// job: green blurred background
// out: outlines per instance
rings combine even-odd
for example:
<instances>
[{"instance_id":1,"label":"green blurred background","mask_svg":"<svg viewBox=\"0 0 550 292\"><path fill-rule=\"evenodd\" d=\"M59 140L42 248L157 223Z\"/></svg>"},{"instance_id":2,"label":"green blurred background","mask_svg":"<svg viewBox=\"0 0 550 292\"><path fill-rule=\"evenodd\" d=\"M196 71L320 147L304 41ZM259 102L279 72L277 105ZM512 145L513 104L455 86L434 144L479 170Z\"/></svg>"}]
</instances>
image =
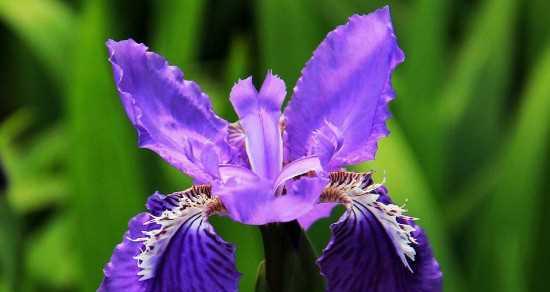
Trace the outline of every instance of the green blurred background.
<instances>
[{"instance_id":1,"label":"green blurred background","mask_svg":"<svg viewBox=\"0 0 550 292\"><path fill-rule=\"evenodd\" d=\"M104 44L107 38L122 39L131 37L145 43L183 69L188 79L197 80L214 101L217 112L227 119L236 119L227 99L230 86L238 79L252 74L260 80L269 68L284 78L290 91L308 57L327 33L353 13L365 13L389 3L385 1L275 0L243 1L215 0L208 1L0 0L0 169L0 291L95 291L102 277L102 269L116 243L120 241L129 218L144 208L145 198L154 191L171 192L188 187L189 180L148 151L137 149L135 134L123 112L115 90ZM550 2L545 0L471 0L467 1L407 0L390 2L397 35L407 58L393 76L398 98L392 104L391 136L383 140L376 162L357 167L385 172L393 198L400 203L404 203L427 231L445 275L445 291L547 291L550 234L544 213L550 200L549 162L550 92ZM257 266L263 255L259 232L253 227L242 226L221 218L214 221L219 234L238 246L238 267L244 274L241 283L242 291L252 291ZM338 210L331 219L317 222L309 232L317 250L322 250L329 236L328 226L338 215Z\"/></svg>"}]
</instances>

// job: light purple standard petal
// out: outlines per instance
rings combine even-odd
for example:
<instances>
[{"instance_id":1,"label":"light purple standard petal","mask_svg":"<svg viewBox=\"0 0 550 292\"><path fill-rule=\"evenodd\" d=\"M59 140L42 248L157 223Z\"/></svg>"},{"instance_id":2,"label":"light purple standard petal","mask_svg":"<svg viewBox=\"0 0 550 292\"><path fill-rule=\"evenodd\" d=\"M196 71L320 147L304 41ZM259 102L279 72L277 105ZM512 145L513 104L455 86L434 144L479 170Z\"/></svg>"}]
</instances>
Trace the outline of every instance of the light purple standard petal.
<instances>
[{"instance_id":1,"label":"light purple standard petal","mask_svg":"<svg viewBox=\"0 0 550 292\"><path fill-rule=\"evenodd\" d=\"M229 157L227 144L224 140L227 132L227 122L217 117L213 111L208 97L195 82L183 80L183 74L178 68L171 66L159 55L149 51L145 45L129 40L117 42L109 40L107 44L114 73L115 82L120 96L128 116L138 132L138 141L140 146L154 151L175 167L201 182L208 182L217 176L217 164L226 162Z\"/></svg>"},{"instance_id":2,"label":"light purple standard petal","mask_svg":"<svg viewBox=\"0 0 550 292\"><path fill-rule=\"evenodd\" d=\"M414 222L398 220L403 224L415 230L410 233L416 242L411 244L414 250L406 250L412 247L406 244L407 239L397 239L404 245L396 246L395 234L404 234L400 232L395 232L387 229L395 226L391 217L386 217L389 221L381 221L380 215L370 200L370 206L363 200L354 200L352 208L347 210L337 223L331 225L332 235L331 240L318 261L323 276L327 279L328 291L362 291L385 292L437 292L442 291L442 274L438 264L434 257L424 232ZM388 204L390 200L382 191L378 202ZM405 253L409 256L413 255L414 259L403 257ZM398 248L406 251L397 250Z\"/></svg>"},{"instance_id":3,"label":"light purple standard petal","mask_svg":"<svg viewBox=\"0 0 550 292\"><path fill-rule=\"evenodd\" d=\"M186 206L182 199L185 193L181 192L166 196L156 193L148 201L152 214L142 213L130 221L128 231L125 235L122 243L114 250L111 260L104 269L105 277L98 291L102 292L121 291L135 292L180 291L237 291L240 274L236 271L235 258L235 248L216 235L212 227L206 220L203 209L195 207ZM200 197L187 197L199 201Z\"/></svg>"},{"instance_id":4,"label":"light purple standard petal","mask_svg":"<svg viewBox=\"0 0 550 292\"><path fill-rule=\"evenodd\" d=\"M356 164L374 158L377 147L377 141L388 133L385 121L389 118L388 103L394 96L391 84L391 74L395 67L404 60L404 54L398 46L391 22L388 6L369 14L361 16L357 15L351 17L348 23L333 30L319 46L302 71L302 75L294 89L294 94L285 112L286 124L286 144L289 161L308 155L318 155L331 170L347 165Z\"/></svg>"},{"instance_id":5,"label":"light purple standard petal","mask_svg":"<svg viewBox=\"0 0 550 292\"><path fill-rule=\"evenodd\" d=\"M268 72L261 88L259 92L257 92L250 77L237 83L231 91L230 99L240 119L239 124L244 129L245 135L245 145L252 170L258 175L263 178L272 179L276 177L281 169L283 157L281 131L279 122L281 113L280 108L286 94L285 84L282 80Z\"/></svg>"}]
</instances>

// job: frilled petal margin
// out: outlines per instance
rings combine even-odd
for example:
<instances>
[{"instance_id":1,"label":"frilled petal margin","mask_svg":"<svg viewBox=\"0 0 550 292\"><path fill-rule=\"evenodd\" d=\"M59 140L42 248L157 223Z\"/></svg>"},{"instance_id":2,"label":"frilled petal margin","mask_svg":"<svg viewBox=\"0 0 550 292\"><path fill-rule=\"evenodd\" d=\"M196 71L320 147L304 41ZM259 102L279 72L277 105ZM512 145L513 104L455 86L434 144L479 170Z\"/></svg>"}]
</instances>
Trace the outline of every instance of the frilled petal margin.
<instances>
[{"instance_id":1,"label":"frilled petal margin","mask_svg":"<svg viewBox=\"0 0 550 292\"><path fill-rule=\"evenodd\" d=\"M349 192L347 198L342 197L336 192L332 192L333 198L340 197L341 201L348 205L348 209L337 222L331 225L332 237L329 243L318 260L322 275L327 279L328 291L361 291L384 292L437 292L442 291L442 274L438 264L433 255L427 239L424 233L414 222L411 218L403 215L400 207L392 204L386 193L385 188L368 181L371 177L367 175L364 181L368 192L359 192L351 182L347 184Z\"/></svg>"},{"instance_id":2,"label":"frilled petal margin","mask_svg":"<svg viewBox=\"0 0 550 292\"><path fill-rule=\"evenodd\" d=\"M388 134L385 122L390 116L387 103L395 97L391 84L391 75L395 67L404 60L404 54L398 45L392 26L389 8L387 6L367 15L353 15L346 24L338 27L327 35L326 39L321 43L302 71L302 75L295 87L293 96L284 114L286 119L286 149L289 161L308 155L316 155L320 157L326 169L331 170L373 159L377 148L377 141Z\"/></svg>"},{"instance_id":3,"label":"frilled petal margin","mask_svg":"<svg viewBox=\"0 0 550 292\"><path fill-rule=\"evenodd\" d=\"M212 226L206 221L208 213L214 212L219 205L209 195L209 187L198 186L183 192L174 193L166 196L156 193L148 201L149 213L139 214L130 221L128 231L125 235L122 243L117 246L104 270L105 277L98 291L102 292L121 291L137 292L184 291L237 291L240 274L236 271L235 258L235 248L220 238L214 231Z\"/></svg>"},{"instance_id":4,"label":"frilled petal margin","mask_svg":"<svg viewBox=\"0 0 550 292\"><path fill-rule=\"evenodd\" d=\"M217 116L213 111L208 97L194 81L183 80L183 74L176 66L170 66L166 60L159 55L148 51L147 47L132 40L116 41L109 40L107 44L113 69L116 86L127 114L138 133L138 142L140 146L154 151L170 164L194 178L197 182L206 183L217 177L217 164L224 163L231 159L225 138L227 131L227 122Z\"/></svg>"}]
</instances>

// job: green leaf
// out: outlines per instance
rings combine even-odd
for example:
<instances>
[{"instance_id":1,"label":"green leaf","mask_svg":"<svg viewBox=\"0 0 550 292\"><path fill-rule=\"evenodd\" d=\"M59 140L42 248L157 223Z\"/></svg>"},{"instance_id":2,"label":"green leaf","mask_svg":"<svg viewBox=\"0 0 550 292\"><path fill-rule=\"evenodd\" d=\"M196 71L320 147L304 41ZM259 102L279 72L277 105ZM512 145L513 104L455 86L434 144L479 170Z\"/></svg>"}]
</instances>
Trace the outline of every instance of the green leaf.
<instances>
[{"instance_id":1,"label":"green leaf","mask_svg":"<svg viewBox=\"0 0 550 292\"><path fill-rule=\"evenodd\" d=\"M75 29L78 36L73 44L76 53L67 89L67 104L70 141L69 166L71 177L72 196L71 200L74 244L77 248L83 277L78 282L85 291L95 290L99 286L102 276L101 269L108 260L116 244L121 241L129 219L143 208L145 194L141 169L137 154L136 139L115 90L111 69L107 60L108 56L105 42L110 35L109 29L115 26L109 23L107 1L92 1L85 2L83 9L83 15Z\"/></svg>"},{"instance_id":2,"label":"green leaf","mask_svg":"<svg viewBox=\"0 0 550 292\"><path fill-rule=\"evenodd\" d=\"M498 83L506 76L499 76L493 71L489 72L496 79L484 78L491 69L502 70L505 75L506 64L502 65L498 63L506 62L506 58L510 53L510 43L511 33L517 9L516 0L491 0L480 4L483 5L475 14L462 46L458 52L455 63L451 65L452 70L438 102L433 106L436 110L435 115L429 115L429 122L422 131L431 134L421 136L430 147L429 155L422 155L427 165L428 176L435 190L442 191L445 187L441 184L449 174L446 167L448 167L445 154L450 150L446 147L453 144L454 140L449 140L448 134L451 133L465 115L470 106L476 107L477 113L487 114L487 131L495 131L498 125L495 119L500 113L498 106L494 106L501 98L503 85ZM486 84L481 82L489 80L487 86L495 88L493 92L485 91ZM482 112L487 105L492 111ZM480 104L476 99L481 99L484 104ZM499 47L498 54L493 48ZM487 141L487 146L493 141Z\"/></svg>"},{"instance_id":3,"label":"green leaf","mask_svg":"<svg viewBox=\"0 0 550 292\"><path fill-rule=\"evenodd\" d=\"M8 204L18 213L28 213L49 205L60 203L67 196L66 175L64 170L66 147L65 142L62 138L63 132L58 124L41 132L32 134L32 144L26 145L16 142L31 125L31 112L20 110L8 118L0 127L0 157L3 162L6 174L10 182L7 192Z\"/></svg>"},{"instance_id":4,"label":"green leaf","mask_svg":"<svg viewBox=\"0 0 550 292\"><path fill-rule=\"evenodd\" d=\"M282 0L262 0L257 3L257 20L259 31L259 40L261 64L259 76L263 76L268 69L272 69L275 74L279 75L284 80L289 88L297 81L301 69L309 58L317 45L321 40L322 32L318 31L318 22L314 11L315 6L313 2L309 0L304 1Z\"/></svg>"},{"instance_id":5,"label":"green leaf","mask_svg":"<svg viewBox=\"0 0 550 292\"><path fill-rule=\"evenodd\" d=\"M475 264L473 271L474 280L479 280L475 271L483 271L483 281L486 289L492 289L496 291L527 291L528 287L529 271L525 268L529 263L533 255L535 225L538 221L537 202L542 194L541 189L544 178L543 171L544 167L542 158L549 144L550 132L550 84L547 79L550 73L550 46L548 46L536 65L533 69L524 95L521 102L515 127L500 157L499 161L495 164L492 172L497 178L496 188L490 193L488 205L480 218L484 220L478 227L478 243L476 252L472 254L472 259ZM488 270L486 263L494 263Z\"/></svg>"},{"instance_id":6,"label":"green leaf","mask_svg":"<svg viewBox=\"0 0 550 292\"><path fill-rule=\"evenodd\" d=\"M411 1L408 8L396 9L393 5L391 10L397 37L406 56L405 62L396 69L394 80L394 84L398 93L398 99L391 105L413 148L419 157L429 162L439 145L434 145L426 133L434 126L433 119L434 104L440 99L439 93L443 87L446 70L447 45L445 41L447 37L449 9L450 1L428 0ZM437 173L436 165L426 165L427 179L432 183L432 173Z\"/></svg>"},{"instance_id":7,"label":"green leaf","mask_svg":"<svg viewBox=\"0 0 550 292\"><path fill-rule=\"evenodd\" d=\"M248 70L249 66L249 53L248 45L245 39L239 37L235 37L230 48L229 56L226 62L225 83L226 87L225 88L226 95L221 97L218 107L222 111L218 113L229 121L234 121L238 119L230 103L228 98L230 90L232 87L238 80L243 79L251 74Z\"/></svg>"},{"instance_id":8,"label":"green leaf","mask_svg":"<svg viewBox=\"0 0 550 292\"><path fill-rule=\"evenodd\" d=\"M406 55L405 63L399 67L398 72L406 90L400 93L400 97L395 106L400 119L407 122L402 123L407 131L419 132L425 130L421 128L429 122L429 116L422 114L433 110L432 106L434 101L438 99L437 92L441 90L445 71L446 44L445 39L447 35L449 8L450 4L446 1L430 0L420 0L411 2L409 8L404 11L392 9L392 14L398 39ZM406 14L400 17L401 13ZM412 106L415 110L411 111Z\"/></svg>"},{"instance_id":9,"label":"green leaf","mask_svg":"<svg viewBox=\"0 0 550 292\"><path fill-rule=\"evenodd\" d=\"M0 273L0 282L3 282L7 291L20 291L22 284L22 267L20 259L22 258L22 247L20 243L22 238L21 231L21 226L19 218L8 204L5 198L2 190L0 190Z\"/></svg>"},{"instance_id":10,"label":"green leaf","mask_svg":"<svg viewBox=\"0 0 550 292\"><path fill-rule=\"evenodd\" d=\"M276 223L260 226L264 246L265 264L265 278L269 291L324 291L324 280L320 273L315 261L317 256L306 234L297 221L293 221L285 223ZM262 285L258 283L256 286Z\"/></svg>"},{"instance_id":11,"label":"green leaf","mask_svg":"<svg viewBox=\"0 0 550 292\"><path fill-rule=\"evenodd\" d=\"M375 161L357 167L360 171L374 170L387 176L387 185L391 196L397 205L407 202L407 208L411 216L420 218L418 224L425 229L437 259L440 263L445 277L445 291L462 291L463 282L461 280L462 276L459 271L452 255L447 236L446 228L439 219L442 215L438 204L435 200L424 175L414 155L396 122L390 122L391 135L380 142L378 154Z\"/></svg>"},{"instance_id":12,"label":"green leaf","mask_svg":"<svg viewBox=\"0 0 550 292\"><path fill-rule=\"evenodd\" d=\"M229 55L226 66L226 78L227 88L230 88L238 79L242 79L250 74L247 69L249 65L249 52L248 45L245 39L240 37L235 37L232 42Z\"/></svg>"},{"instance_id":13,"label":"green leaf","mask_svg":"<svg viewBox=\"0 0 550 292\"><path fill-rule=\"evenodd\" d=\"M72 30L74 26L76 19L72 11L66 6L64 2L57 0L20 0L16 1L8 0L0 0L0 18L7 24L27 43L37 56L48 68L58 81L64 80L70 59L68 55L70 43L74 34Z\"/></svg>"},{"instance_id":14,"label":"green leaf","mask_svg":"<svg viewBox=\"0 0 550 292\"><path fill-rule=\"evenodd\" d=\"M496 154L500 153L506 129L505 125L509 122L507 112L509 93L513 91L515 87L512 82L513 73L514 50L516 46L517 33L513 28L517 22L518 13L514 10L516 5L512 3L510 5L498 8L508 9L507 16L501 19L502 25L509 28L503 32L499 31L502 36L491 45L499 48L498 53L491 53L483 65L477 69L477 78L471 85L470 94L475 97L467 97L472 100L467 106L458 123L450 126L445 144L447 148L446 153L453 153L442 158L447 178L461 178L447 182L443 193L450 194L449 212L445 213L448 218L448 228L460 227L457 223L466 220L470 210L477 208L489 190L495 186L493 163L498 159ZM457 193L455 189L463 189Z\"/></svg>"},{"instance_id":15,"label":"green leaf","mask_svg":"<svg viewBox=\"0 0 550 292\"><path fill-rule=\"evenodd\" d=\"M60 214L45 225L43 229L30 236L28 250L28 255L26 258L26 265L29 275L33 280L37 280L52 287L68 289L75 286L78 273L76 264L75 249L71 244L70 237L66 235L70 233L71 229L69 218L64 214ZM52 268L52 263L55 263L55 268Z\"/></svg>"},{"instance_id":16,"label":"green leaf","mask_svg":"<svg viewBox=\"0 0 550 292\"><path fill-rule=\"evenodd\" d=\"M526 12L526 16L524 16L527 29L527 46L525 56L526 56L528 65L536 64L539 51L544 50L547 43L550 39L550 27L548 19L546 16L550 8L550 2L546 0L530 0L525 4Z\"/></svg>"},{"instance_id":17,"label":"green leaf","mask_svg":"<svg viewBox=\"0 0 550 292\"><path fill-rule=\"evenodd\" d=\"M516 8L515 0L492 0L485 2L475 17L463 46L459 51L456 64L453 65L454 70L451 75L443 94L440 104L438 108L442 110L439 113L441 119L447 126L443 129L448 129L449 125L455 125L463 115L468 106L476 95L474 91L476 81L480 79L482 74L484 73L482 69L495 54L494 46L499 46L510 37L511 25L513 25Z\"/></svg>"},{"instance_id":18,"label":"green leaf","mask_svg":"<svg viewBox=\"0 0 550 292\"><path fill-rule=\"evenodd\" d=\"M196 57L196 52L199 46L200 40L198 36L203 13L206 2L199 0L169 0L165 1L155 1L155 12L156 30L155 37L153 42L155 51L157 51L169 60L171 64L179 66L186 72L186 68L189 67Z\"/></svg>"}]
</instances>

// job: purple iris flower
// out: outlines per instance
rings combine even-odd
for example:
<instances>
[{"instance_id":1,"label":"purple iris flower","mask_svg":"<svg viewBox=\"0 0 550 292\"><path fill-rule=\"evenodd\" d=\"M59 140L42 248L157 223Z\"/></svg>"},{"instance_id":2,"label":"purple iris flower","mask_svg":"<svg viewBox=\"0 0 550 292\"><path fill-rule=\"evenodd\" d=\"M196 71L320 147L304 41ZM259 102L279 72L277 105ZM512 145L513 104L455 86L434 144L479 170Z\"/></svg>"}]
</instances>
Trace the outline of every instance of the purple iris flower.
<instances>
[{"instance_id":1,"label":"purple iris flower","mask_svg":"<svg viewBox=\"0 0 550 292\"><path fill-rule=\"evenodd\" d=\"M222 215L245 224L259 225L297 220L306 228L319 218L328 214L334 205L343 204L347 211L331 226L332 238L317 262L329 291L441 291L442 275L424 234L411 217L404 215L404 209L392 203L383 184L374 182L371 173L354 173L345 171L344 167L374 159L378 140L389 134L385 122L389 117L388 103L394 98L391 82L392 71L405 59L393 30L388 6L367 15L356 15L330 33L316 50L304 69L286 109L281 114L281 106L286 94L285 83L269 71L258 91L250 78L238 81L231 90L230 99L239 118L236 123L229 123L214 114L208 97L195 82L185 80L182 72L146 47L131 40L107 42L117 88L128 116L138 133L139 146L154 151L170 164L193 178L196 185L187 190L166 195L155 193L147 201L147 211L132 218L122 243L117 246L104 270L105 277L98 291L236 291L240 275L235 266L235 248L217 235L208 221L209 216Z\"/></svg>"}]
</instances>

